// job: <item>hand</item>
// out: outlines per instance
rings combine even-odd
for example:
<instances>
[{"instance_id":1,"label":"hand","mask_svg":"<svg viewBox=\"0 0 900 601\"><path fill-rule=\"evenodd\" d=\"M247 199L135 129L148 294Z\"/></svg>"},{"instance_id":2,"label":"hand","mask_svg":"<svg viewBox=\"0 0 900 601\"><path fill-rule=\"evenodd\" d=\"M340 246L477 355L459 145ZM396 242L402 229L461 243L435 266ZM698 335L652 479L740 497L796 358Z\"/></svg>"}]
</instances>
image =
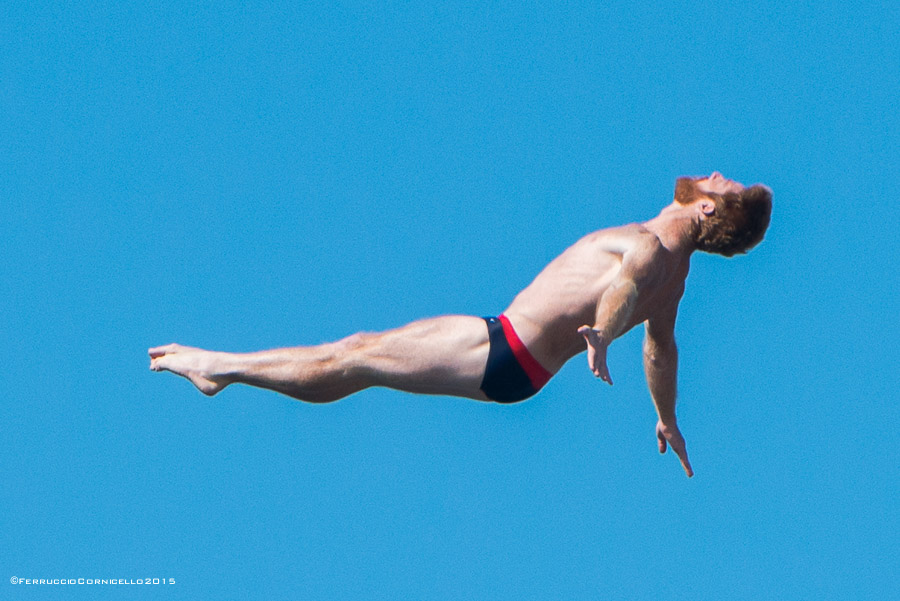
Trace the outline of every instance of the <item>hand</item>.
<instances>
[{"instance_id":1,"label":"hand","mask_svg":"<svg viewBox=\"0 0 900 601\"><path fill-rule=\"evenodd\" d=\"M585 325L578 328L578 333L584 337L587 344L588 361L589 367L595 376L600 378L604 381L611 385L613 384L607 366L606 359L608 343L601 338L598 331Z\"/></svg>"},{"instance_id":2,"label":"hand","mask_svg":"<svg viewBox=\"0 0 900 601\"><path fill-rule=\"evenodd\" d=\"M677 454L688 477L693 477L693 472L687 454L685 441L676 424L666 425L659 421L657 425L656 430L659 446L660 453L665 453L668 445Z\"/></svg>"}]
</instances>

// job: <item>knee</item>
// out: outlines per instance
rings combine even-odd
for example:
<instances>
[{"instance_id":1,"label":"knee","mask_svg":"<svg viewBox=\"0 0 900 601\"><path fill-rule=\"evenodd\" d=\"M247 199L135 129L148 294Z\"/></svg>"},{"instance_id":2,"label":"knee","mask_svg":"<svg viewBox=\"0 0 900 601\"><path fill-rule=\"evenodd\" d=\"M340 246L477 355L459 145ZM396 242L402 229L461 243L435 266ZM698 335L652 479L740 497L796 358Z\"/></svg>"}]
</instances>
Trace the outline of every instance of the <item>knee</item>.
<instances>
[{"instance_id":1,"label":"knee","mask_svg":"<svg viewBox=\"0 0 900 601\"><path fill-rule=\"evenodd\" d=\"M335 343L330 354L329 364L340 371L343 377L356 377L368 373L377 361L380 353L378 334L360 332L347 337Z\"/></svg>"},{"instance_id":2,"label":"knee","mask_svg":"<svg viewBox=\"0 0 900 601\"><path fill-rule=\"evenodd\" d=\"M359 332L345 338L336 343L338 352L345 355L351 353L362 351L371 346L373 336L375 335L363 332Z\"/></svg>"}]
</instances>

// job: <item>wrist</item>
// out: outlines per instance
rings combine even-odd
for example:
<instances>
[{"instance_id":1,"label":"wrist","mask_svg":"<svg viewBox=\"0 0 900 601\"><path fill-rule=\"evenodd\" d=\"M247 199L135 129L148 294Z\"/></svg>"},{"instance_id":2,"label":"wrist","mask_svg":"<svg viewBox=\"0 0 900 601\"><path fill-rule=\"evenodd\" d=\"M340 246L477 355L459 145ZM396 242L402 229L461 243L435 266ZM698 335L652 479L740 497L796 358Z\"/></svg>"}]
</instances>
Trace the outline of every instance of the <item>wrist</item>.
<instances>
[{"instance_id":1,"label":"wrist","mask_svg":"<svg viewBox=\"0 0 900 601\"><path fill-rule=\"evenodd\" d=\"M677 420L674 414L669 415L660 415L658 422L660 427L664 429L677 429Z\"/></svg>"},{"instance_id":2,"label":"wrist","mask_svg":"<svg viewBox=\"0 0 900 601\"><path fill-rule=\"evenodd\" d=\"M603 346L609 346L613 338L607 334L605 330L594 327L590 330L594 333L597 343Z\"/></svg>"}]
</instances>

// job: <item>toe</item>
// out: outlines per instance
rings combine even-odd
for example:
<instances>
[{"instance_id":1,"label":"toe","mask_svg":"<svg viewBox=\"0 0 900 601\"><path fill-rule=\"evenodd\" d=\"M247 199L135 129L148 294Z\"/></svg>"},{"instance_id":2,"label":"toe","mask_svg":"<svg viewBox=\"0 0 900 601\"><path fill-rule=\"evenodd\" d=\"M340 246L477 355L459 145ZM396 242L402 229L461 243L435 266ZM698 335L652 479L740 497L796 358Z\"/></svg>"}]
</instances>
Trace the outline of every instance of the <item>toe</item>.
<instances>
[{"instance_id":1,"label":"toe","mask_svg":"<svg viewBox=\"0 0 900 601\"><path fill-rule=\"evenodd\" d=\"M155 347L148 349L148 353L151 358L155 358L166 354L175 350L176 344L169 344L163 346Z\"/></svg>"}]
</instances>

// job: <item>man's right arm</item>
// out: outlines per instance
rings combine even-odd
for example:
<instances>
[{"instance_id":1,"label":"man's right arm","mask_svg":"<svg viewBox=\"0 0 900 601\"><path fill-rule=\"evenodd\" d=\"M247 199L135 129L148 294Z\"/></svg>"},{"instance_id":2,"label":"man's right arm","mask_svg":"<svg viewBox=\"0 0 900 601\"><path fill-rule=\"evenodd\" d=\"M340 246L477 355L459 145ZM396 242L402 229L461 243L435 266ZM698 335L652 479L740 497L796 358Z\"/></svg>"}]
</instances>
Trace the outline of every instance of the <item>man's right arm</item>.
<instances>
[{"instance_id":1,"label":"man's right arm","mask_svg":"<svg viewBox=\"0 0 900 601\"><path fill-rule=\"evenodd\" d=\"M675 409L677 385L678 354L674 334L676 308L662 316L650 319L646 323L646 333L643 350L644 369L648 386L659 418L656 430L660 453L665 453L668 446L677 454L687 475L691 477L693 473L687 454L685 441L678 428Z\"/></svg>"},{"instance_id":2,"label":"man's right arm","mask_svg":"<svg viewBox=\"0 0 900 601\"><path fill-rule=\"evenodd\" d=\"M653 261L653 255L660 244L654 235L634 236L629 247L622 255L622 264L619 272L604 292L598 302L593 326L582 325L577 331L586 339L589 365L594 375L612 385L606 362L606 349L612 341L626 332L633 324L633 317L640 293L648 287L653 285L657 267Z\"/></svg>"},{"instance_id":3,"label":"man's right arm","mask_svg":"<svg viewBox=\"0 0 900 601\"><path fill-rule=\"evenodd\" d=\"M661 319L655 318L647 321L645 327L645 337L643 347L643 362L647 383L660 420L663 424L676 425L675 403L677 394L677 376L678 354L674 334L674 317L667 317Z\"/></svg>"}]
</instances>

